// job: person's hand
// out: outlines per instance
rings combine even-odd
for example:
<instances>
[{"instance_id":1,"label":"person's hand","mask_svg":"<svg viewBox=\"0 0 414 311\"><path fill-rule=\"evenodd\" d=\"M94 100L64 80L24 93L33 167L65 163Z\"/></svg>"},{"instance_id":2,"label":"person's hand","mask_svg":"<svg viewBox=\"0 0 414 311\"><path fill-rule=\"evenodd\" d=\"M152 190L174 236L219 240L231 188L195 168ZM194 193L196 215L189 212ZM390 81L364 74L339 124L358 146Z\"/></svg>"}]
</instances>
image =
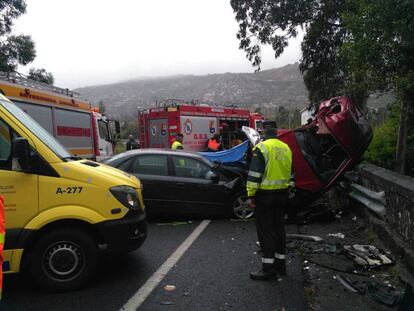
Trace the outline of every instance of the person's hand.
<instances>
[{"instance_id":1,"label":"person's hand","mask_svg":"<svg viewBox=\"0 0 414 311\"><path fill-rule=\"evenodd\" d=\"M247 200L247 204L249 207L250 208L254 209L256 206L254 198L248 198Z\"/></svg>"},{"instance_id":2,"label":"person's hand","mask_svg":"<svg viewBox=\"0 0 414 311\"><path fill-rule=\"evenodd\" d=\"M288 191L288 195L289 199L293 199L296 195L296 188L294 187L289 187Z\"/></svg>"}]
</instances>

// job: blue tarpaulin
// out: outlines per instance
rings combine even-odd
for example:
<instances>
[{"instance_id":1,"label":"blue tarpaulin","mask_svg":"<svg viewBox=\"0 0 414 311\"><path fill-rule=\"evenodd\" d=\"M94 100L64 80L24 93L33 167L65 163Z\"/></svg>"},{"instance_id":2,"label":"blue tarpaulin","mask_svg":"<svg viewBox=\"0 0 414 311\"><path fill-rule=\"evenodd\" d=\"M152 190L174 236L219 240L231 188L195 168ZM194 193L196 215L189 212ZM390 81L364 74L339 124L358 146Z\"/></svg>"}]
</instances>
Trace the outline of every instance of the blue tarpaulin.
<instances>
[{"instance_id":1,"label":"blue tarpaulin","mask_svg":"<svg viewBox=\"0 0 414 311\"><path fill-rule=\"evenodd\" d=\"M248 149L248 145L249 141L247 140L242 143L230 149L222 151L214 152L198 152L198 153L211 161L219 161L224 164L239 162L243 161L244 159L245 154Z\"/></svg>"}]
</instances>

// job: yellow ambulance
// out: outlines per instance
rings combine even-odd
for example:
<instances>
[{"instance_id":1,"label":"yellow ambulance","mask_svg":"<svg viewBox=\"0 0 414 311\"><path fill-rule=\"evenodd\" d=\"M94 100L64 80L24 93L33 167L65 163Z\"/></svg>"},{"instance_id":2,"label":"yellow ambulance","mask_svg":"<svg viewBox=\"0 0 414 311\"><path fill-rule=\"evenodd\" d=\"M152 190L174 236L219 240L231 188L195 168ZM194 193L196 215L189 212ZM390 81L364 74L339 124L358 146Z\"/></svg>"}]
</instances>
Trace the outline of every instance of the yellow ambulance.
<instances>
[{"instance_id":1,"label":"yellow ambulance","mask_svg":"<svg viewBox=\"0 0 414 311\"><path fill-rule=\"evenodd\" d=\"M142 245L146 237L146 222L140 182L137 178L121 171L105 165L73 156L47 131L16 105L0 94L0 194L5 197L6 238L3 269L4 273L14 273L24 270L31 274L35 281L47 288L55 290L71 290L84 285L94 274L102 250L117 252L125 252L135 250Z\"/></svg>"}]
</instances>

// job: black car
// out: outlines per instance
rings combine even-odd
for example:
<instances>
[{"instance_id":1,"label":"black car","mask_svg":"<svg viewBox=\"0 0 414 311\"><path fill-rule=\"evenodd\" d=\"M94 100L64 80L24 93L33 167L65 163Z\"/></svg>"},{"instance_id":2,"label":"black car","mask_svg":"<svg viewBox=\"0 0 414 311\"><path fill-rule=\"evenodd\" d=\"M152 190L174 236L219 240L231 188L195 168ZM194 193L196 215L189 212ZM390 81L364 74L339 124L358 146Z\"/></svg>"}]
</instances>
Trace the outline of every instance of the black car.
<instances>
[{"instance_id":1,"label":"black car","mask_svg":"<svg viewBox=\"0 0 414 311\"><path fill-rule=\"evenodd\" d=\"M184 216L196 217L235 216L239 218L250 218L254 213L246 204L245 178L243 178L242 172L235 168L228 168L212 162L202 156L195 153L180 151L156 149L141 149L128 151L108 159L104 163L122 170L138 177L143 185L143 195L147 213L149 217L153 216L170 217Z\"/></svg>"}]
</instances>

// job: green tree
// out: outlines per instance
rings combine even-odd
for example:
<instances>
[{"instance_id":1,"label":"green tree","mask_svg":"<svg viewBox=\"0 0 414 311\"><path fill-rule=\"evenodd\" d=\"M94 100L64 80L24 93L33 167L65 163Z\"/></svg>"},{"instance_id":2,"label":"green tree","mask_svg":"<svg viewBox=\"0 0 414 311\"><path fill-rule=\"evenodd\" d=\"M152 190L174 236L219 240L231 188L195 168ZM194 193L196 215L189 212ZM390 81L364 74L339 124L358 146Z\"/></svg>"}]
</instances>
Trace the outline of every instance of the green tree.
<instances>
[{"instance_id":1,"label":"green tree","mask_svg":"<svg viewBox=\"0 0 414 311\"><path fill-rule=\"evenodd\" d=\"M127 139L130 134L131 134L135 137L133 138L138 138L138 123L134 120L129 120L131 121L126 121L122 124L121 129L121 133L120 135L122 139Z\"/></svg>"},{"instance_id":2,"label":"green tree","mask_svg":"<svg viewBox=\"0 0 414 311\"><path fill-rule=\"evenodd\" d=\"M302 57L299 66L304 76L304 81L309 93L309 98L313 104L343 92L344 88L344 78L346 74L343 58L338 52L349 33L343 26L341 14L346 7L345 0L231 0L231 4L236 14L236 19L239 24L239 30L236 37L240 40L239 48L246 52L247 57L258 70L260 70L261 58L261 45L271 45L275 53L276 58L282 54L290 39L298 36L298 29L302 28L306 32L302 44ZM348 94L360 101L365 99L366 95Z\"/></svg>"},{"instance_id":3,"label":"green tree","mask_svg":"<svg viewBox=\"0 0 414 311\"><path fill-rule=\"evenodd\" d=\"M51 85L55 84L54 83L54 78L52 73L48 72L44 69L43 68L41 69L31 68L27 77L30 79Z\"/></svg>"},{"instance_id":4,"label":"green tree","mask_svg":"<svg viewBox=\"0 0 414 311\"><path fill-rule=\"evenodd\" d=\"M300 65L311 102L315 103L338 94L348 94L359 106L364 106L369 94L392 90L401 104L396 151L396 171L404 173L406 169L409 131L410 127L409 116L413 115L414 107L414 28L414 1L410 0L231 0L231 4L236 14L236 19L239 23L239 30L237 36L240 41L240 48L246 51L248 59L260 70L260 45L270 44L275 52L275 57L280 56L288 44L289 39L297 36L299 27L306 31L302 45L302 57Z\"/></svg>"},{"instance_id":5,"label":"green tree","mask_svg":"<svg viewBox=\"0 0 414 311\"><path fill-rule=\"evenodd\" d=\"M103 100L100 100L98 103L98 105L100 113L104 114L106 111L106 107Z\"/></svg>"},{"instance_id":6,"label":"green tree","mask_svg":"<svg viewBox=\"0 0 414 311\"><path fill-rule=\"evenodd\" d=\"M288 128L289 126L289 112L284 106L280 106L276 112L276 116L275 118L276 124L278 128Z\"/></svg>"},{"instance_id":7,"label":"green tree","mask_svg":"<svg viewBox=\"0 0 414 311\"><path fill-rule=\"evenodd\" d=\"M0 71L8 72L15 71L19 65L26 65L33 61L36 55L34 42L29 35L12 35L11 33L13 24L13 20L26 12L26 4L24 0L0 0Z\"/></svg>"},{"instance_id":8,"label":"green tree","mask_svg":"<svg viewBox=\"0 0 414 311\"><path fill-rule=\"evenodd\" d=\"M347 0L348 9L343 15L346 26L352 34L340 51L347 61L349 74L347 82L348 86L359 85L370 91L393 90L401 104L395 162L397 171L403 174L406 170L409 131L412 126L409 121L414 109L414 23L414 1L400 0Z\"/></svg>"},{"instance_id":9,"label":"green tree","mask_svg":"<svg viewBox=\"0 0 414 311\"><path fill-rule=\"evenodd\" d=\"M383 124L374 128L374 135L373 140L364 156L364 159L379 166L390 169L394 168L396 164L395 152L397 139L398 139L398 131L401 108L401 104L397 102L390 107L389 116ZM407 138L407 151L408 149L407 163L408 169L406 173L414 177L414 125L410 124L410 134Z\"/></svg>"}]
</instances>

